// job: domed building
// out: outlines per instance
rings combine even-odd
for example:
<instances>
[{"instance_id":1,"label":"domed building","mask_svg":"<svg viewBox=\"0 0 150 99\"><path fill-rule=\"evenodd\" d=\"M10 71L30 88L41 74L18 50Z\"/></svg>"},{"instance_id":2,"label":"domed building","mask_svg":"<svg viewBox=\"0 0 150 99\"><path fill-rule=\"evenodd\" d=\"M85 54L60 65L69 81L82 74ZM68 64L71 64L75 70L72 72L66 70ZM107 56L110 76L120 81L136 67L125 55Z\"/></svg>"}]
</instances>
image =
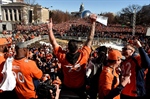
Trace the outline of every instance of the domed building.
<instances>
[{"instance_id":1,"label":"domed building","mask_svg":"<svg viewBox=\"0 0 150 99\"><path fill-rule=\"evenodd\" d=\"M79 12L83 12L84 11L84 7L83 3L80 5Z\"/></svg>"},{"instance_id":2,"label":"domed building","mask_svg":"<svg viewBox=\"0 0 150 99\"><path fill-rule=\"evenodd\" d=\"M71 12L72 15L76 17L81 17L81 14L84 10L84 6L83 2L80 6L79 11Z\"/></svg>"}]
</instances>

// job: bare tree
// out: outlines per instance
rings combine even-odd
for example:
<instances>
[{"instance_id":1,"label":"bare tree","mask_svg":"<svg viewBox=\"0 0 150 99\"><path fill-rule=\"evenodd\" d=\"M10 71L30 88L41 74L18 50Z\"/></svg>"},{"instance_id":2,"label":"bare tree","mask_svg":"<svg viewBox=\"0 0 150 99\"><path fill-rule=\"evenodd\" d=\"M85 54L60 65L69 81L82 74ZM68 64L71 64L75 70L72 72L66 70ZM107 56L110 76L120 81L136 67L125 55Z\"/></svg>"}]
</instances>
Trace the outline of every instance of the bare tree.
<instances>
[{"instance_id":1,"label":"bare tree","mask_svg":"<svg viewBox=\"0 0 150 99\"><path fill-rule=\"evenodd\" d=\"M34 22L37 22L38 20L41 16L41 15L38 9L39 7L39 5L37 3L35 6L34 4L33 13L34 16L33 17Z\"/></svg>"},{"instance_id":2,"label":"bare tree","mask_svg":"<svg viewBox=\"0 0 150 99\"><path fill-rule=\"evenodd\" d=\"M73 16L70 16L72 15L67 12L64 12L60 10L53 10L53 14L52 17L54 21L54 23L60 23L65 22L73 18Z\"/></svg>"},{"instance_id":3,"label":"bare tree","mask_svg":"<svg viewBox=\"0 0 150 99\"><path fill-rule=\"evenodd\" d=\"M133 5L135 4L131 5L127 6L129 7L123 8L121 12L127 14L132 14L134 11L135 8L137 12L141 10L141 6L137 5Z\"/></svg>"},{"instance_id":4,"label":"bare tree","mask_svg":"<svg viewBox=\"0 0 150 99\"><path fill-rule=\"evenodd\" d=\"M143 6L140 12L140 17L141 15L140 19L142 19L140 21L142 25L150 25L150 5L146 5L144 6Z\"/></svg>"},{"instance_id":5,"label":"bare tree","mask_svg":"<svg viewBox=\"0 0 150 99\"><path fill-rule=\"evenodd\" d=\"M128 23L132 24L133 17L134 11L135 9L136 11L136 17L137 15L136 19L137 23L139 23L140 15L139 14L141 13L139 13L141 10L141 6L137 5L133 5L135 4L131 5L127 6L129 7L123 8L120 12L120 16L123 21L122 22L123 24Z\"/></svg>"},{"instance_id":6,"label":"bare tree","mask_svg":"<svg viewBox=\"0 0 150 99\"><path fill-rule=\"evenodd\" d=\"M26 9L27 14L26 15L28 17L25 20L28 20L25 22L26 24L31 22L32 23L32 18L34 17L31 15L31 17L29 17L29 12L32 12L34 10L32 9L34 6L35 5L35 2L36 0L24 0L24 3L26 3L27 4L27 9ZM30 18L31 21L29 22L29 18ZM31 13L31 14L33 14ZM32 10L31 9L32 9ZM32 18L31 17L32 17Z\"/></svg>"},{"instance_id":7,"label":"bare tree","mask_svg":"<svg viewBox=\"0 0 150 99\"><path fill-rule=\"evenodd\" d=\"M108 24L110 24L114 23L114 19L115 17L113 13L109 12L105 12L105 13L98 14L100 15L108 17Z\"/></svg>"}]
</instances>

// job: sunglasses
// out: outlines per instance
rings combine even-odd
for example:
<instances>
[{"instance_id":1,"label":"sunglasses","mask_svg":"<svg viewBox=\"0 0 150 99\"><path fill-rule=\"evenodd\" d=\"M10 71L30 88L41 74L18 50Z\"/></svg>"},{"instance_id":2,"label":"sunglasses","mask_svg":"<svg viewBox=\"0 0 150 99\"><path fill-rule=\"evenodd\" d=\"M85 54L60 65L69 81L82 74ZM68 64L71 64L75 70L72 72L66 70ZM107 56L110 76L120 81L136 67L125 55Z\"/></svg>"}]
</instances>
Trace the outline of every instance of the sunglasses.
<instances>
[{"instance_id":1,"label":"sunglasses","mask_svg":"<svg viewBox=\"0 0 150 99\"><path fill-rule=\"evenodd\" d=\"M133 49L127 48L122 48L122 50L131 50Z\"/></svg>"}]
</instances>

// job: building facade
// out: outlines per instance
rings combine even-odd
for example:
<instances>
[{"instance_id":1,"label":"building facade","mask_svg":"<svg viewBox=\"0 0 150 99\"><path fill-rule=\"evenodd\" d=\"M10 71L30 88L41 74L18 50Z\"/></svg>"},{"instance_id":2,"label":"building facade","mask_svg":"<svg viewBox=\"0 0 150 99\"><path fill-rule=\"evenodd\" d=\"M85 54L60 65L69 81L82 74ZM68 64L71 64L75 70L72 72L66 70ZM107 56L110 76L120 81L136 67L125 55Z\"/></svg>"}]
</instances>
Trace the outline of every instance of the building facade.
<instances>
[{"instance_id":1,"label":"building facade","mask_svg":"<svg viewBox=\"0 0 150 99\"><path fill-rule=\"evenodd\" d=\"M0 0L0 22L2 19L2 11L1 7L2 5L11 3L15 2L19 2L23 3L25 1L23 0Z\"/></svg>"},{"instance_id":2,"label":"building facade","mask_svg":"<svg viewBox=\"0 0 150 99\"><path fill-rule=\"evenodd\" d=\"M14 3L5 4L1 5L1 13L2 19L1 17L2 23L1 23L2 25L0 27L2 26L2 29L0 31L4 30L4 29L8 30L8 28L7 24L10 23L13 25L13 24L20 23L26 24L30 23L34 23L37 22L35 23L41 22L39 23L47 22L47 20L49 17L49 9L47 8L43 8L42 6L38 5L31 6L31 5L23 3L17 2L12 2Z\"/></svg>"},{"instance_id":3,"label":"building facade","mask_svg":"<svg viewBox=\"0 0 150 99\"><path fill-rule=\"evenodd\" d=\"M41 8L40 12L41 18L40 16L39 22L47 22L47 21L49 18L49 9L47 8Z\"/></svg>"}]
</instances>

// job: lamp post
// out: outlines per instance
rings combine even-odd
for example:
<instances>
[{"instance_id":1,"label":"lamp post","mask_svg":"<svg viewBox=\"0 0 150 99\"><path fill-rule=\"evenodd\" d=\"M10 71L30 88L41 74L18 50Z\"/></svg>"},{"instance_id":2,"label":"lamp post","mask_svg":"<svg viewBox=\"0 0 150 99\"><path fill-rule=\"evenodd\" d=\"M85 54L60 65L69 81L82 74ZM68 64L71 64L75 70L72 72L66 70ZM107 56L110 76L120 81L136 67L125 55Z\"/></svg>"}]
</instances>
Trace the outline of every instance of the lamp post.
<instances>
[{"instance_id":1,"label":"lamp post","mask_svg":"<svg viewBox=\"0 0 150 99\"><path fill-rule=\"evenodd\" d=\"M132 34L134 37L135 33L136 21L136 8L134 8L133 19L133 25Z\"/></svg>"},{"instance_id":2,"label":"lamp post","mask_svg":"<svg viewBox=\"0 0 150 99\"><path fill-rule=\"evenodd\" d=\"M2 19L2 12L1 5L1 1L0 3L0 22Z\"/></svg>"}]
</instances>

